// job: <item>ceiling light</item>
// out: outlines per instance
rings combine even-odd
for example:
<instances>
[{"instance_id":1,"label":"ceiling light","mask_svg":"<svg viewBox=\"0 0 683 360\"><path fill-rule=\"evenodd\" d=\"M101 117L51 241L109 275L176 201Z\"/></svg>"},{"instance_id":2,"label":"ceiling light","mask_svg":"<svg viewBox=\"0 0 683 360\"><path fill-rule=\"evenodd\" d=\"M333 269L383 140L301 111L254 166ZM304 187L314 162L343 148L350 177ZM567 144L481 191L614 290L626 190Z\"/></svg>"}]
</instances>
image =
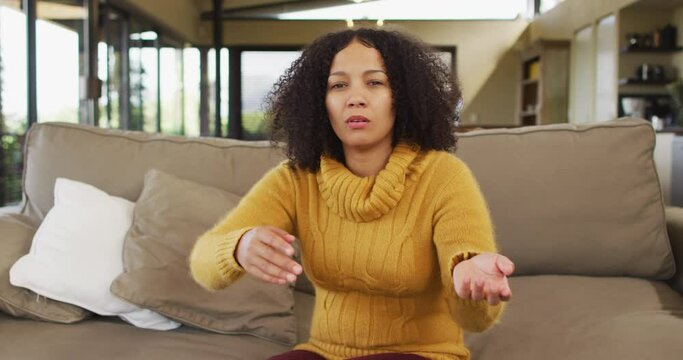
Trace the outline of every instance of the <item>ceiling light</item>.
<instances>
[{"instance_id":1,"label":"ceiling light","mask_svg":"<svg viewBox=\"0 0 683 360\"><path fill-rule=\"evenodd\" d=\"M527 0L480 0L476 1L466 0L420 0L420 7L415 7L415 0L383 0L358 2L354 1L342 5L306 10L285 12L277 15L278 19L287 20L331 20L336 19L343 20L347 19L390 20L453 20L476 19L500 19L511 20L517 18L520 14L525 13L528 5Z\"/></svg>"},{"instance_id":2,"label":"ceiling light","mask_svg":"<svg viewBox=\"0 0 683 360\"><path fill-rule=\"evenodd\" d=\"M138 33L134 33L130 34L130 39L133 40L156 40L157 38L157 33L153 31L144 31L146 32Z\"/></svg>"}]
</instances>

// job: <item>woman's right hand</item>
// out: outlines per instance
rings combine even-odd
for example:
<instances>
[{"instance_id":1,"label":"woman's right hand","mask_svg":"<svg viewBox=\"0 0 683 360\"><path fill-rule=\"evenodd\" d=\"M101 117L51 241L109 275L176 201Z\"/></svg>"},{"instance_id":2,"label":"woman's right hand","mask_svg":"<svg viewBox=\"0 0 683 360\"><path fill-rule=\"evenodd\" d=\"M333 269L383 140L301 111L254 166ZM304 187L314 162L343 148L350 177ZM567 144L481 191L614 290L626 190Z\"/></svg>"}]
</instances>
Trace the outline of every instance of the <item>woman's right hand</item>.
<instances>
[{"instance_id":1,"label":"woman's right hand","mask_svg":"<svg viewBox=\"0 0 683 360\"><path fill-rule=\"evenodd\" d=\"M243 267L245 271L258 278L273 283L278 284L295 283L297 275L301 274L303 270L301 266L291 258L294 254L294 249L292 245L295 237L283 230L273 226L259 226L250 230L243 235L238 243L235 255L237 261Z\"/></svg>"}]
</instances>

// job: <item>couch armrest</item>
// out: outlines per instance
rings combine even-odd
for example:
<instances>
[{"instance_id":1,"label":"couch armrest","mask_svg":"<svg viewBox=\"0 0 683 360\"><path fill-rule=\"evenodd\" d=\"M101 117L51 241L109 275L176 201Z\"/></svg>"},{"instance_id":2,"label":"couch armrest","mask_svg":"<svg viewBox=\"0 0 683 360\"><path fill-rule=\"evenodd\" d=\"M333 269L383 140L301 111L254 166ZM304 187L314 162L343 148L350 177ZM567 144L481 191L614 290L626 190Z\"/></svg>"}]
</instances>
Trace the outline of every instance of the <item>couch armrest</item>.
<instances>
[{"instance_id":1,"label":"couch armrest","mask_svg":"<svg viewBox=\"0 0 683 360\"><path fill-rule=\"evenodd\" d=\"M17 214L21 212L21 205L19 204L17 205L12 205L8 206L0 207L0 215L9 214Z\"/></svg>"},{"instance_id":2,"label":"couch armrest","mask_svg":"<svg viewBox=\"0 0 683 360\"><path fill-rule=\"evenodd\" d=\"M667 230L671 244L676 266L676 272L673 278L669 281L669 285L683 295L683 207L666 207L666 214Z\"/></svg>"}]
</instances>

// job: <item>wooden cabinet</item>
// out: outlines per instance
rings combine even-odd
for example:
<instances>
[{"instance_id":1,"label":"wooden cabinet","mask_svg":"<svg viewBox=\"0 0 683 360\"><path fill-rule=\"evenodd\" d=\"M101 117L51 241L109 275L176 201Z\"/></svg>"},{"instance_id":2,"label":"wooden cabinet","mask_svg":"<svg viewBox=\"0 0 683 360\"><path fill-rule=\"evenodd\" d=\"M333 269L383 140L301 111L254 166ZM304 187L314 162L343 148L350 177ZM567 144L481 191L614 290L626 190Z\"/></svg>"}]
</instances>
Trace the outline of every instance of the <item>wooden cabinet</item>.
<instances>
[{"instance_id":1,"label":"wooden cabinet","mask_svg":"<svg viewBox=\"0 0 683 360\"><path fill-rule=\"evenodd\" d=\"M520 77L519 81L518 120L521 126L535 125L567 122L568 87L569 71L569 52L570 42L558 40L539 40L530 47L522 52Z\"/></svg>"}]
</instances>

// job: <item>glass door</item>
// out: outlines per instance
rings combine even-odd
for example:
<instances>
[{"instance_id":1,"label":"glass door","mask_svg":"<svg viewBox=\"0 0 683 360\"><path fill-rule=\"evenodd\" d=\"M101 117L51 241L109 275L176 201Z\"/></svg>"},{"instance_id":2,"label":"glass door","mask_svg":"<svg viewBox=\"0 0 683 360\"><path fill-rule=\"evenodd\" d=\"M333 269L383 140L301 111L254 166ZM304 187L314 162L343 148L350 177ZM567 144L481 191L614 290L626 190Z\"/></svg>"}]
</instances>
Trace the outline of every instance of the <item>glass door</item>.
<instances>
[{"instance_id":1,"label":"glass door","mask_svg":"<svg viewBox=\"0 0 683 360\"><path fill-rule=\"evenodd\" d=\"M22 144L27 127L27 83L26 79L27 69L27 41L26 18L18 2L0 2L0 206L15 204L21 201Z\"/></svg>"},{"instance_id":2,"label":"glass door","mask_svg":"<svg viewBox=\"0 0 683 360\"><path fill-rule=\"evenodd\" d=\"M86 122L87 113L85 109L86 99L85 89L81 87L81 79L85 77L85 62L87 58L84 36L84 29L87 24L87 14L83 0L37 1L36 37L36 78L38 122Z\"/></svg>"}]
</instances>

